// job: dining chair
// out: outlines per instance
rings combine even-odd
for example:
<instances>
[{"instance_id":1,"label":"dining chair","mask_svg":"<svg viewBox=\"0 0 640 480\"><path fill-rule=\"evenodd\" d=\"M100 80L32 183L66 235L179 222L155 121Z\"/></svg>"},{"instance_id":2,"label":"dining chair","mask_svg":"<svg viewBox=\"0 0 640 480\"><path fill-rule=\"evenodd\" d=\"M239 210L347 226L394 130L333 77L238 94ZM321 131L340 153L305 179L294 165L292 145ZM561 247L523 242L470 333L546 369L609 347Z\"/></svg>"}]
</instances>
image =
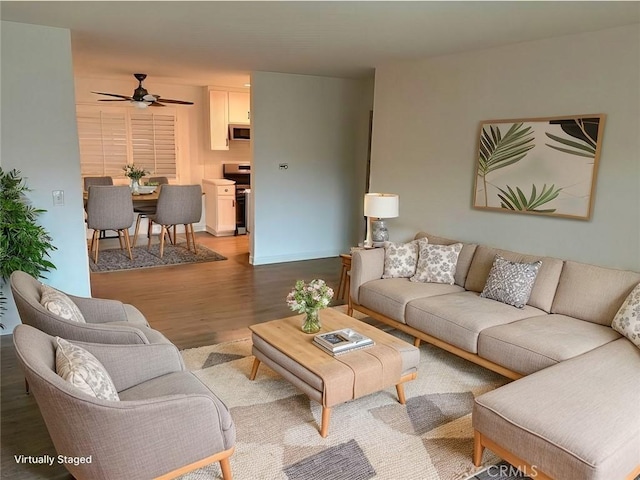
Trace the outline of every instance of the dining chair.
<instances>
[{"instance_id":1,"label":"dining chair","mask_svg":"<svg viewBox=\"0 0 640 480\"><path fill-rule=\"evenodd\" d=\"M26 325L18 325L14 330L13 341L18 362L25 374L58 456L88 461L65 462L64 466L77 480L163 479L174 478L212 463L219 462L223 480L232 480L230 457L234 450L236 431L229 409L219 397L195 375L187 370L177 348L170 344L140 345L110 345L63 340L46 334Z\"/></svg>"},{"instance_id":2,"label":"dining chair","mask_svg":"<svg viewBox=\"0 0 640 480\"><path fill-rule=\"evenodd\" d=\"M104 186L94 185L89 187L87 205L87 227L94 230L91 242L90 251L94 252L94 262L98 264L99 242L100 232L107 230L117 231L121 249L126 245L130 259L133 260L128 230L133 223L133 203L129 186Z\"/></svg>"},{"instance_id":3,"label":"dining chair","mask_svg":"<svg viewBox=\"0 0 640 480\"><path fill-rule=\"evenodd\" d=\"M89 187L93 185L109 186L113 185L113 181L112 177L108 176L102 176L100 177L84 177L83 181L84 183L84 191L88 191Z\"/></svg>"},{"instance_id":4,"label":"dining chair","mask_svg":"<svg viewBox=\"0 0 640 480\"><path fill-rule=\"evenodd\" d=\"M148 235L148 249L151 245L151 239L152 225L155 223L161 226L160 239L160 257L162 258L164 251L165 236L169 231L169 227L173 227L173 243L177 244L176 225L184 225L188 251L193 244L193 252L197 254L197 249L193 227L193 223L198 223L202 215L202 190L200 185L163 185L160 191L155 214L149 216Z\"/></svg>"},{"instance_id":5,"label":"dining chair","mask_svg":"<svg viewBox=\"0 0 640 480\"><path fill-rule=\"evenodd\" d=\"M137 214L133 245L136 246L138 237L140 223L142 218L148 218L148 216L156 213L157 202L146 201L144 205L137 205L134 201L134 213ZM157 177L150 177L147 182L147 185L152 184L158 185L158 189L163 185L169 184L168 177L162 176Z\"/></svg>"}]
</instances>

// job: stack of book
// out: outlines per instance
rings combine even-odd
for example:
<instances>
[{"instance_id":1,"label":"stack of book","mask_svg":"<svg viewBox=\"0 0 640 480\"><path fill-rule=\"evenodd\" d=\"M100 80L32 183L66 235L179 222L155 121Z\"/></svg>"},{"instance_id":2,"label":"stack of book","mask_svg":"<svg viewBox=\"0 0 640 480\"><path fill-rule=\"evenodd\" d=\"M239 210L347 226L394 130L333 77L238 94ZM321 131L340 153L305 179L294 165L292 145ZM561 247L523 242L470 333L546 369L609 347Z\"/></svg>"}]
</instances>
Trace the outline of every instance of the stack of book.
<instances>
[{"instance_id":1,"label":"stack of book","mask_svg":"<svg viewBox=\"0 0 640 480\"><path fill-rule=\"evenodd\" d=\"M314 337L313 343L318 347L327 353L334 356L339 355L363 348L369 347L375 344L373 340L348 328L325 333L319 334Z\"/></svg>"}]
</instances>

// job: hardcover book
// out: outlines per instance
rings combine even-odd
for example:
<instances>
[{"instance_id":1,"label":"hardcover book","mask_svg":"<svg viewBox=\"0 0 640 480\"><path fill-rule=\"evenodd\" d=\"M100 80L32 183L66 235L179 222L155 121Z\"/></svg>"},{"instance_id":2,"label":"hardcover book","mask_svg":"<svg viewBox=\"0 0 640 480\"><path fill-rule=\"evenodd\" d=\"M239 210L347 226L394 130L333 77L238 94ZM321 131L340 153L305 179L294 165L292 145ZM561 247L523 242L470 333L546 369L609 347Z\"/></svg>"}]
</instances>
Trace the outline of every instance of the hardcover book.
<instances>
[{"instance_id":1,"label":"hardcover book","mask_svg":"<svg viewBox=\"0 0 640 480\"><path fill-rule=\"evenodd\" d=\"M347 328L326 333L319 334L314 337L314 344L322 349L326 352L333 355L337 355L358 349L374 345L374 341L368 337L358 333L352 329Z\"/></svg>"}]
</instances>

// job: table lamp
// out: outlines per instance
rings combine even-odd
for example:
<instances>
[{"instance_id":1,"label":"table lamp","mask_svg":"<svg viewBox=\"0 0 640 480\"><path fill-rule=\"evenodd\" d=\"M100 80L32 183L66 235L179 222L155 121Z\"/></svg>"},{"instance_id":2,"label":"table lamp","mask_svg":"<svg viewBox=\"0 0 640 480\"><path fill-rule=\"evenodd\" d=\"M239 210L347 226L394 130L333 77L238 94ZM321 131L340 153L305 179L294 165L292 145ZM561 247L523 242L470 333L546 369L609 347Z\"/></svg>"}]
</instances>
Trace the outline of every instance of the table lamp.
<instances>
[{"instance_id":1,"label":"table lamp","mask_svg":"<svg viewBox=\"0 0 640 480\"><path fill-rule=\"evenodd\" d=\"M398 217L399 213L399 198L397 194L377 193L367 193L364 198L364 214L367 218L367 229L366 238L364 246L368 248L382 246L389 238L388 231L385 224L384 219Z\"/></svg>"}]
</instances>

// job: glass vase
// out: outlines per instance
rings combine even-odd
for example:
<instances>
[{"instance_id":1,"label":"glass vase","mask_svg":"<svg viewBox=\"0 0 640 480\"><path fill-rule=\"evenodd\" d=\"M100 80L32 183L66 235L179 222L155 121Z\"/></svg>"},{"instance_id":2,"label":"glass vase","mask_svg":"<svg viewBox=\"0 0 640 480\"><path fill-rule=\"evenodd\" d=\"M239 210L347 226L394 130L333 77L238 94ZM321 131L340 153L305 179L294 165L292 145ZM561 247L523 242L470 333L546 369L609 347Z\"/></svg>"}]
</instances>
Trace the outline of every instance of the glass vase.
<instances>
[{"instance_id":1,"label":"glass vase","mask_svg":"<svg viewBox=\"0 0 640 480\"><path fill-rule=\"evenodd\" d=\"M319 316L319 310L311 310L306 313L302 327L302 331L309 334L313 334L319 332L321 327Z\"/></svg>"},{"instance_id":2,"label":"glass vase","mask_svg":"<svg viewBox=\"0 0 640 480\"><path fill-rule=\"evenodd\" d=\"M140 183L139 185L139 179L130 178L130 187L132 191L132 192L137 193L139 190Z\"/></svg>"}]
</instances>

